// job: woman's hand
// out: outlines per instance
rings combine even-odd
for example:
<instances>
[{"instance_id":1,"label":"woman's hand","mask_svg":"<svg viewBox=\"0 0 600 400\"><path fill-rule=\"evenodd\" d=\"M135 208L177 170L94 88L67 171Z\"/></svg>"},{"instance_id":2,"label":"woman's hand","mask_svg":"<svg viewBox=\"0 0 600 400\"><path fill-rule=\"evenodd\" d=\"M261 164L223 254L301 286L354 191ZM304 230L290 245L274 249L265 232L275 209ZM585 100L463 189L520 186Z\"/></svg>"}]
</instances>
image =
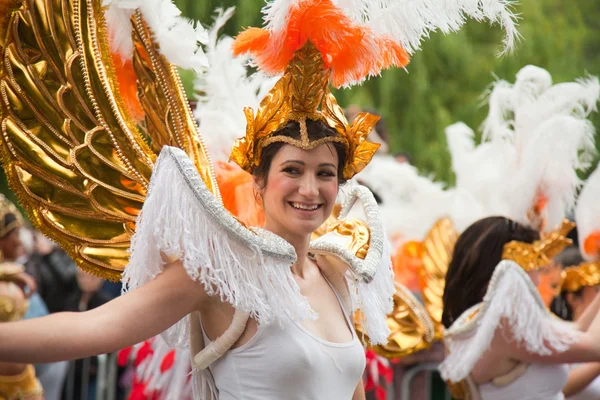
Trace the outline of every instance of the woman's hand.
<instances>
[{"instance_id":1,"label":"woman's hand","mask_svg":"<svg viewBox=\"0 0 600 400\"><path fill-rule=\"evenodd\" d=\"M27 298L37 291L37 285L35 279L30 275L24 272L21 272L13 276L12 281L19 286Z\"/></svg>"}]
</instances>

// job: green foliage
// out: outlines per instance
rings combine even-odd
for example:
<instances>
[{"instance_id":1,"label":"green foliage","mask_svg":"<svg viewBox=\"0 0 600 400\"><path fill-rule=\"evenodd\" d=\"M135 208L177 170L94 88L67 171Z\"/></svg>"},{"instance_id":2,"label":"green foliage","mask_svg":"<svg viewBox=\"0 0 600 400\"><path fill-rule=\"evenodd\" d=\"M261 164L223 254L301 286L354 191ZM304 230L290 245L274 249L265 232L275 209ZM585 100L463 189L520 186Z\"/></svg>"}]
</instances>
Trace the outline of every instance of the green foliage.
<instances>
[{"instance_id":1,"label":"green foliage","mask_svg":"<svg viewBox=\"0 0 600 400\"><path fill-rule=\"evenodd\" d=\"M517 71L529 63L548 69L556 82L569 81L589 74L600 75L600 35L596 34L600 28L600 3L587 0L574 0L567 2L560 0L523 0L514 8L521 16L519 31L523 37L512 54L500 57L502 34L501 29L472 21L460 32L448 35L434 34L423 42L422 50L416 53L406 70L395 69L383 72L381 77L367 81L362 86L335 92L341 105L348 105L354 103L378 110L384 118L390 131L392 151L405 151L411 153L418 168L425 173L432 173L439 179L449 182L453 180L444 132L445 127L460 120L477 130L487 113L482 95L495 78L513 81ZM176 0L177 4L188 17L199 20L206 26L211 24L212 10L217 7L238 6L236 13L223 32L233 36L244 27L260 25L262 0ZM600 117L594 115L594 121L599 127Z\"/></svg>"},{"instance_id":2,"label":"green foliage","mask_svg":"<svg viewBox=\"0 0 600 400\"><path fill-rule=\"evenodd\" d=\"M345 106L353 103L378 110L385 120L391 135L392 152L405 151L412 154L416 165L423 173L432 174L438 179L451 183L453 179L444 133L445 127L460 120L477 130L487 113L482 95L495 78L513 81L517 71L529 63L548 69L556 82L569 81L588 74L600 76L600 11L600 2L587 0L522 0L514 8L521 16L519 28L522 38L512 55L496 57L501 48L502 30L471 21L458 33L447 35L435 34L423 42L422 50L416 53L406 70L395 69L383 72L380 78L369 80L359 87L337 91L336 95L341 105ZM261 7L265 4L264 0L174 0L178 7L190 18L201 21L205 26L211 25L214 8L237 6L236 13L223 29L223 33L235 36L242 28L261 25ZM192 94L194 75L184 71L182 78L187 91ZM600 116L594 114L593 121L600 128ZM1 191L6 192L5 182Z\"/></svg>"}]
</instances>

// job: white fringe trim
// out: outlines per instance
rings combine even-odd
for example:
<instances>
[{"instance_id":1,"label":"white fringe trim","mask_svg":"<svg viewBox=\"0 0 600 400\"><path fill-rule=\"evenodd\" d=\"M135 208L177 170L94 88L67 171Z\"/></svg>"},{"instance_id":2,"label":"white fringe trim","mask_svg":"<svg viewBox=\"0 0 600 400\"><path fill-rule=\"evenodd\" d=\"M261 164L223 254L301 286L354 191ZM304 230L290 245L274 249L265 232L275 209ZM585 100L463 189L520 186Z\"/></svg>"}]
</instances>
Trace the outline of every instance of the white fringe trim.
<instances>
[{"instance_id":1,"label":"white fringe trim","mask_svg":"<svg viewBox=\"0 0 600 400\"><path fill-rule=\"evenodd\" d=\"M566 323L552 318L545 306L537 290L525 272L514 262L504 260L496 267L483 302L464 312L461 316L445 333L445 342L448 354L439 369L443 379L458 382L467 377L471 372L475 364L488 349L497 329L501 323L502 319L506 319L510 327L512 336L516 341L525 345L528 352L541 355L548 355L554 352L564 352L577 340L579 333ZM470 319L476 308L480 308L476 316Z\"/></svg>"},{"instance_id":2,"label":"white fringe trim","mask_svg":"<svg viewBox=\"0 0 600 400\"><path fill-rule=\"evenodd\" d=\"M147 197L137 222L136 233L132 239L130 263L124 271L123 280L127 290L135 289L150 281L162 272L165 263L161 255L180 257L190 278L203 284L206 294L219 297L241 311L246 312L260 324L289 317L298 320L315 317L305 297L301 295L299 288L293 277L290 267L295 260L295 252L292 246L276 235L261 229L258 235L242 225L223 207L206 187L192 162L182 150L166 146L161 152L154 168ZM162 334L171 346L186 345L189 328L183 319Z\"/></svg>"},{"instance_id":3,"label":"white fringe trim","mask_svg":"<svg viewBox=\"0 0 600 400\"><path fill-rule=\"evenodd\" d=\"M360 309L361 313L361 323L365 330L372 345L387 344L390 331L387 325L387 315L393 311L393 296L395 292L394 281L394 275L391 260L391 246L388 240L384 239L383 253L373 280L369 283L358 281L350 277L347 278L352 301L353 311Z\"/></svg>"}]
</instances>

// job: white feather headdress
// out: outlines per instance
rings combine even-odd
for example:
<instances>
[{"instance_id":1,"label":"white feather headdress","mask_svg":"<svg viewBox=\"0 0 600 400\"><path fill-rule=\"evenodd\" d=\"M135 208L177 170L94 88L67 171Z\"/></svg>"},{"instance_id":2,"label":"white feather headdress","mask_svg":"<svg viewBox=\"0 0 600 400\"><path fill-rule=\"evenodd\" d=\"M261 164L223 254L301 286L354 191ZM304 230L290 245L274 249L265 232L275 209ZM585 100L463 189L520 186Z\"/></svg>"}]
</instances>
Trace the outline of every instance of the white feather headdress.
<instances>
[{"instance_id":1,"label":"white feather headdress","mask_svg":"<svg viewBox=\"0 0 600 400\"><path fill-rule=\"evenodd\" d=\"M165 56L170 63L200 72L207 66L207 60L201 45L207 41L207 33L201 24L193 22L181 16L181 11L175 6L171 0L103 0L103 6L107 7L106 18L112 51L119 53L123 60L131 60L133 52L132 27L130 20L135 11L139 10L159 45L161 53Z\"/></svg>"},{"instance_id":2,"label":"white feather headdress","mask_svg":"<svg viewBox=\"0 0 600 400\"><path fill-rule=\"evenodd\" d=\"M218 8L213 26L209 30L205 51L208 61L208 65L205 69L203 74L198 76L194 87L197 94L198 105L194 111L194 115L198 122L200 131L212 157L216 161L227 161L231 152L232 143L246 130L246 119L243 111L244 107L258 108L261 99L273 87L277 78L267 76L259 72L249 73L247 66L248 57L233 57L231 49L233 38L225 35L219 36L219 31L231 17L236 9L229 7L226 11Z\"/></svg>"},{"instance_id":3,"label":"white feather headdress","mask_svg":"<svg viewBox=\"0 0 600 400\"><path fill-rule=\"evenodd\" d=\"M577 173L588 168L595 152L594 141L595 128L587 118L590 113L597 110L597 103L600 97L600 85L597 78L592 77L574 82L552 85L552 78L546 70L530 65L521 69L514 84L503 81L496 82L489 94L489 114L483 125L483 142L476 147L473 142L474 132L464 124L456 124L447 128L446 133L457 179L457 188L462 188L472 193L485 209L486 215L502 215L528 225L536 225L540 220L544 220L546 229L556 227L573 207L577 191L581 184Z\"/></svg>"}]
</instances>

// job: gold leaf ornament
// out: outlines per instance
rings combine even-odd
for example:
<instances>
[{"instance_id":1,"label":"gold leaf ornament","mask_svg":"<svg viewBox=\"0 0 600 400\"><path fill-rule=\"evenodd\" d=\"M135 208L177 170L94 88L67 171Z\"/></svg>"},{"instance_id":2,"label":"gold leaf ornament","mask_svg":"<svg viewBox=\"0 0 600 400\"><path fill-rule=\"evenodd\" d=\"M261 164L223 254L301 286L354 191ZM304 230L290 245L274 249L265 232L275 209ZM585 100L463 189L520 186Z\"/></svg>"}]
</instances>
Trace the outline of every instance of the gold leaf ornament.
<instances>
[{"instance_id":1,"label":"gold leaf ornament","mask_svg":"<svg viewBox=\"0 0 600 400\"><path fill-rule=\"evenodd\" d=\"M573 242L567 236L570 231L575 227L574 223L565 219L558 229L547 234L543 234L541 239L531 244L517 241L511 241L504 246L502 258L506 260L511 260L518 264L526 271L533 271L548 265L552 260L556 256Z\"/></svg>"}]
</instances>

